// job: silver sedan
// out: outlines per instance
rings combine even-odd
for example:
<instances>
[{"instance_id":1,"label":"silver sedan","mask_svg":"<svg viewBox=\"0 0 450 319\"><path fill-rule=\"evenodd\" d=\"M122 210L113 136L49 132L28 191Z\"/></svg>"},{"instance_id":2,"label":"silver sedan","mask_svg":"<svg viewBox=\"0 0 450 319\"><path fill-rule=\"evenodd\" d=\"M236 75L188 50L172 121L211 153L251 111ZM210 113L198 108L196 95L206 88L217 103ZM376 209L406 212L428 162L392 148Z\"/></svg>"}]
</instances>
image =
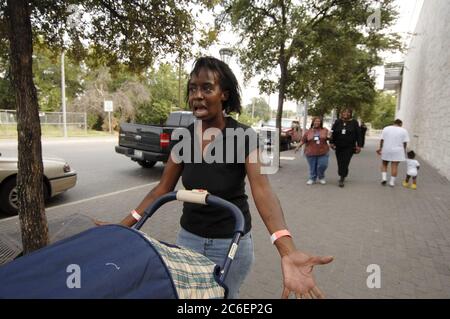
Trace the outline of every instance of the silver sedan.
<instances>
[{"instance_id":1,"label":"silver sedan","mask_svg":"<svg viewBox=\"0 0 450 319\"><path fill-rule=\"evenodd\" d=\"M71 169L68 163L61 159L57 158L43 158L44 172L44 197L46 200L75 186L77 179L77 172ZM16 178L18 170L18 159L15 157L0 157L0 211L5 214L10 215L15 215L18 211L18 194L16 186Z\"/></svg>"}]
</instances>

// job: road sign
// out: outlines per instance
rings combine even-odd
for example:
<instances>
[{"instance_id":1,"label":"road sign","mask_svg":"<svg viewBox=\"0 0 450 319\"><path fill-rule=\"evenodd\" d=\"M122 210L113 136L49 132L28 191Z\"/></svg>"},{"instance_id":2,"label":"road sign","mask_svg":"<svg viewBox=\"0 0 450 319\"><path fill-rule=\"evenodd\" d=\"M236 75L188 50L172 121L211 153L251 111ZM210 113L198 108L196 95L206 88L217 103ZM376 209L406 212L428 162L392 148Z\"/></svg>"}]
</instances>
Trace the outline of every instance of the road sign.
<instances>
[{"instance_id":1,"label":"road sign","mask_svg":"<svg viewBox=\"0 0 450 319\"><path fill-rule=\"evenodd\" d=\"M107 100L108 101L104 101L104 111L107 112L113 112L113 101Z\"/></svg>"}]
</instances>

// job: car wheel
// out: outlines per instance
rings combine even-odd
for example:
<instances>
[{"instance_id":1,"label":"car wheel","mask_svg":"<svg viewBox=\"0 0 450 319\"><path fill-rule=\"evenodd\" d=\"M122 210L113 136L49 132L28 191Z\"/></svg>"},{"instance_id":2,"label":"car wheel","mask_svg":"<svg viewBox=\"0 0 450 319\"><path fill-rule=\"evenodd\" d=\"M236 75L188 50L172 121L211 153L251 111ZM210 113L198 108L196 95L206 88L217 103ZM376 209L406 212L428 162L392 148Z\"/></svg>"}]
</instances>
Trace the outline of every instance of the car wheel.
<instances>
[{"instance_id":1,"label":"car wheel","mask_svg":"<svg viewBox=\"0 0 450 319\"><path fill-rule=\"evenodd\" d=\"M139 165L143 167L144 168L152 168L154 165L155 167L156 161L151 161L143 160L139 160L141 161L137 161Z\"/></svg>"},{"instance_id":2,"label":"car wheel","mask_svg":"<svg viewBox=\"0 0 450 319\"><path fill-rule=\"evenodd\" d=\"M13 216L18 214L18 194L16 184L16 178L12 178L6 181L0 190L0 211L9 216ZM44 200L46 201L50 198L49 190L46 184L44 182L43 186L44 194Z\"/></svg>"},{"instance_id":3,"label":"car wheel","mask_svg":"<svg viewBox=\"0 0 450 319\"><path fill-rule=\"evenodd\" d=\"M18 211L18 195L16 185L16 178L12 178L5 182L0 190L0 210L5 214L11 216L16 215Z\"/></svg>"}]
</instances>

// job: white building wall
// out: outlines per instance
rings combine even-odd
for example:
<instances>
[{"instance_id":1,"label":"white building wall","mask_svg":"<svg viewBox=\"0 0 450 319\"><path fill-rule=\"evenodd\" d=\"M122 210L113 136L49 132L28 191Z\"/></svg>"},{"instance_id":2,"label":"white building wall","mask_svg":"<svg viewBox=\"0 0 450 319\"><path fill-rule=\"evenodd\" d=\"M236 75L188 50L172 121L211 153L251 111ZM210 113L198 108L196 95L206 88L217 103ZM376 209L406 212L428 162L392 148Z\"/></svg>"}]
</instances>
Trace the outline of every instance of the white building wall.
<instances>
[{"instance_id":1,"label":"white building wall","mask_svg":"<svg viewBox=\"0 0 450 319\"><path fill-rule=\"evenodd\" d=\"M400 100L400 104L396 113L396 118L400 118L404 123L403 127L409 131L411 141L409 148L413 150L437 169L447 178L450 179L450 0L425 0L418 20L415 32L405 59Z\"/></svg>"}]
</instances>

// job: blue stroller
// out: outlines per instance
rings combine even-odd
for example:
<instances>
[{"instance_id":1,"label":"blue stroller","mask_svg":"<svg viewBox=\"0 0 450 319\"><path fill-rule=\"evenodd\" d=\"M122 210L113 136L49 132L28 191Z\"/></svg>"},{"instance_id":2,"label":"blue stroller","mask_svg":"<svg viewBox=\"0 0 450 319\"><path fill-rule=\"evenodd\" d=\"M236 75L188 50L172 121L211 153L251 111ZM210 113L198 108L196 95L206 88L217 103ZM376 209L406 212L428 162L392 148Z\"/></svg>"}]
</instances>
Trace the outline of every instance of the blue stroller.
<instances>
[{"instance_id":1,"label":"blue stroller","mask_svg":"<svg viewBox=\"0 0 450 319\"><path fill-rule=\"evenodd\" d=\"M234 204L200 190L179 190L162 196L146 209L141 220L132 228L115 225L108 225L92 228L27 255L19 258L0 267L0 298L36 298L40 299L55 298L67 299L74 298L143 298L170 299L179 298L184 299L227 298L227 289L224 282L234 257L244 229L244 219L241 211ZM236 221L233 238L226 258L222 265L216 265L204 256L188 249L158 241L147 236L139 230L161 205L174 200L216 206L229 211L234 217Z\"/></svg>"}]
</instances>

